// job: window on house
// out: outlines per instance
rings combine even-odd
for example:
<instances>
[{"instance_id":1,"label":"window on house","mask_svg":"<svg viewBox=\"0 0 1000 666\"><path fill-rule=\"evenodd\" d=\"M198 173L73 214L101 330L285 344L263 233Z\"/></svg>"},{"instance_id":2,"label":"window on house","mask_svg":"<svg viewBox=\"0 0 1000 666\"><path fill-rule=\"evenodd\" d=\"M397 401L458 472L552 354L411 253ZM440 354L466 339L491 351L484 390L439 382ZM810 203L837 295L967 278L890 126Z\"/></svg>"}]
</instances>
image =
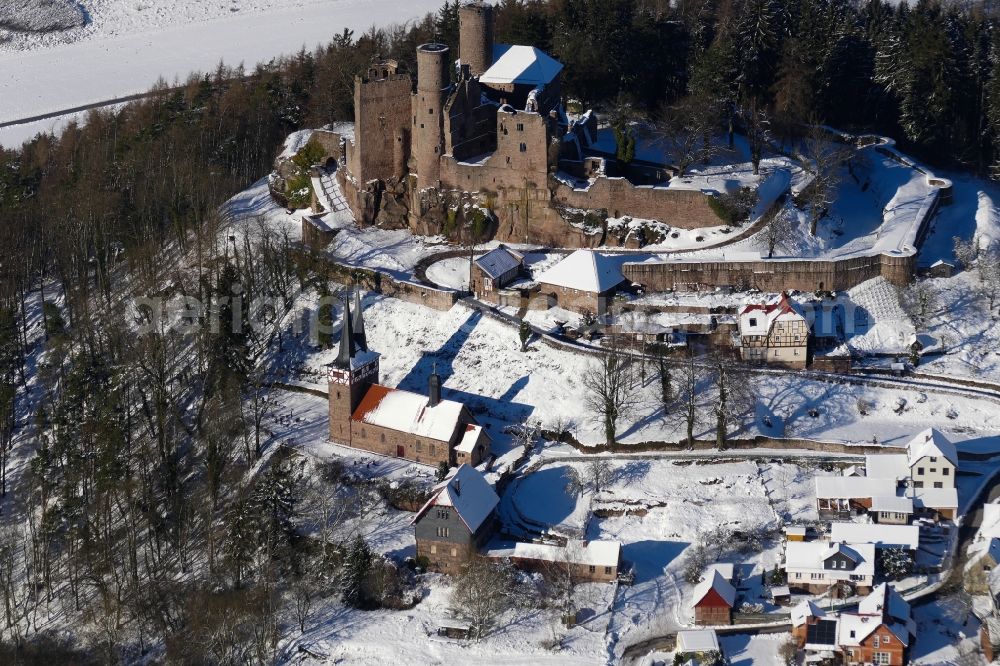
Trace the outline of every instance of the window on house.
<instances>
[{"instance_id":1,"label":"window on house","mask_svg":"<svg viewBox=\"0 0 1000 666\"><path fill-rule=\"evenodd\" d=\"M930 468L929 471L930 474L936 474L937 472L937 468Z\"/></svg>"},{"instance_id":2,"label":"window on house","mask_svg":"<svg viewBox=\"0 0 1000 666\"><path fill-rule=\"evenodd\" d=\"M421 452L422 450L422 446L420 442L418 441L416 444L416 450L417 452Z\"/></svg>"},{"instance_id":3,"label":"window on house","mask_svg":"<svg viewBox=\"0 0 1000 666\"><path fill-rule=\"evenodd\" d=\"M336 392L336 399L341 399L341 394L339 390L337 391Z\"/></svg>"},{"instance_id":4,"label":"window on house","mask_svg":"<svg viewBox=\"0 0 1000 666\"><path fill-rule=\"evenodd\" d=\"M823 574L819 573L811 573L810 576L811 580L819 580L823 578Z\"/></svg>"},{"instance_id":5,"label":"window on house","mask_svg":"<svg viewBox=\"0 0 1000 666\"><path fill-rule=\"evenodd\" d=\"M610 566L605 566L605 574L610 575L612 572L612 567Z\"/></svg>"},{"instance_id":6,"label":"window on house","mask_svg":"<svg viewBox=\"0 0 1000 666\"><path fill-rule=\"evenodd\" d=\"M526 143L521 143L520 146L520 152L524 153L525 152L527 151L527 147Z\"/></svg>"},{"instance_id":7,"label":"window on house","mask_svg":"<svg viewBox=\"0 0 1000 666\"><path fill-rule=\"evenodd\" d=\"M876 649L880 647L880 637L876 634L873 638L873 647L876 648Z\"/></svg>"},{"instance_id":8,"label":"window on house","mask_svg":"<svg viewBox=\"0 0 1000 666\"><path fill-rule=\"evenodd\" d=\"M385 443L386 442L386 438L384 433L382 434L380 434L380 441L381 443Z\"/></svg>"},{"instance_id":9,"label":"window on house","mask_svg":"<svg viewBox=\"0 0 1000 666\"><path fill-rule=\"evenodd\" d=\"M853 581L859 581L863 580L864 577L861 575L857 575L853 574L851 575L850 576L850 580Z\"/></svg>"},{"instance_id":10,"label":"window on house","mask_svg":"<svg viewBox=\"0 0 1000 666\"><path fill-rule=\"evenodd\" d=\"M847 562L845 560L841 560L839 564L841 569L846 569Z\"/></svg>"},{"instance_id":11,"label":"window on house","mask_svg":"<svg viewBox=\"0 0 1000 666\"><path fill-rule=\"evenodd\" d=\"M430 115L433 115L434 111L433 108L431 108L428 110L428 114Z\"/></svg>"},{"instance_id":12,"label":"window on house","mask_svg":"<svg viewBox=\"0 0 1000 666\"><path fill-rule=\"evenodd\" d=\"M937 457L931 456L930 458L930 462L937 462Z\"/></svg>"},{"instance_id":13,"label":"window on house","mask_svg":"<svg viewBox=\"0 0 1000 666\"><path fill-rule=\"evenodd\" d=\"M517 131L524 131L524 124L522 123L518 123L517 126Z\"/></svg>"},{"instance_id":14,"label":"window on house","mask_svg":"<svg viewBox=\"0 0 1000 666\"><path fill-rule=\"evenodd\" d=\"M795 578L797 579L801 579L802 575L801 573L795 573Z\"/></svg>"},{"instance_id":15,"label":"window on house","mask_svg":"<svg viewBox=\"0 0 1000 666\"><path fill-rule=\"evenodd\" d=\"M456 548L452 548L451 551L451 556L453 557L457 556L457 550Z\"/></svg>"},{"instance_id":16,"label":"window on house","mask_svg":"<svg viewBox=\"0 0 1000 666\"><path fill-rule=\"evenodd\" d=\"M949 476L950 474L950 469L946 467L944 468L942 468L942 475L945 476Z\"/></svg>"},{"instance_id":17,"label":"window on house","mask_svg":"<svg viewBox=\"0 0 1000 666\"><path fill-rule=\"evenodd\" d=\"M887 665L891 664L891 653L885 652L878 652L873 654L873 663L879 665Z\"/></svg>"},{"instance_id":18,"label":"window on house","mask_svg":"<svg viewBox=\"0 0 1000 666\"><path fill-rule=\"evenodd\" d=\"M919 489L923 488L923 482L921 481L914 481L912 486L916 489Z\"/></svg>"},{"instance_id":19,"label":"window on house","mask_svg":"<svg viewBox=\"0 0 1000 666\"><path fill-rule=\"evenodd\" d=\"M445 538L449 537L450 527L437 527L437 536L440 537Z\"/></svg>"},{"instance_id":20,"label":"window on house","mask_svg":"<svg viewBox=\"0 0 1000 666\"><path fill-rule=\"evenodd\" d=\"M943 488L943 483L941 482L934 482L934 488Z\"/></svg>"},{"instance_id":21,"label":"window on house","mask_svg":"<svg viewBox=\"0 0 1000 666\"><path fill-rule=\"evenodd\" d=\"M749 321L749 325L752 327L756 327L757 325L757 319L755 318L750 318Z\"/></svg>"},{"instance_id":22,"label":"window on house","mask_svg":"<svg viewBox=\"0 0 1000 666\"><path fill-rule=\"evenodd\" d=\"M437 546L434 544L432 544L430 550L431 554L436 554L437 552Z\"/></svg>"},{"instance_id":23,"label":"window on house","mask_svg":"<svg viewBox=\"0 0 1000 666\"><path fill-rule=\"evenodd\" d=\"M593 574L594 573L596 573L596 566L594 565L590 565L589 568L589 572Z\"/></svg>"},{"instance_id":24,"label":"window on house","mask_svg":"<svg viewBox=\"0 0 1000 666\"><path fill-rule=\"evenodd\" d=\"M918 467L917 470L917 475L921 476L924 475L924 468L922 467Z\"/></svg>"},{"instance_id":25,"label":"window on house","mask_svg":"<svg viewBox=\"0 0 1000 666\"><path fill-rule=\"evenodd\" d=\"M889 645L891 641L891 636L887 635L883 637L882 636L882 641L883 645Z\"/></svg>"}]
</instances>

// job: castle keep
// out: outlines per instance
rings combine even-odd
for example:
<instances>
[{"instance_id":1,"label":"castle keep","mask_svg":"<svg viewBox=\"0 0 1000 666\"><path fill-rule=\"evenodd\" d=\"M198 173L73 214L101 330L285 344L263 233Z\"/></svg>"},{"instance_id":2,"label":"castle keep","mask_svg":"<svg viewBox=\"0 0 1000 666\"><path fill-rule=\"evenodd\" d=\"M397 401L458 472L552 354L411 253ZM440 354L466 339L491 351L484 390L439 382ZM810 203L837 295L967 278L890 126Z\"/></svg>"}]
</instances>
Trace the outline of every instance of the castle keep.
<instances>
[{"instance_id":1,"label":"castle keep","mask_svg":"<svg viewBox=\"0 0 1000 666\"><path fill-rule=\"evenodd\" d=\"M563 65L536 47L494 43L493 6L475 1L460 7L460 43L458 59L446 45L431 43L418 46L416 81L393 60L378 61L355 81L355 136L342 142L342 168L337 173L348 204L359 223L409 229L418 234L438 234L457 222L462 224L476 207L488 208L497 225L494 236L500 240L588 247L601 243L602 235L570 224L560 211L569 208L602 210L613 216L631 215L689 228L721 224L708 202L712 193L652 187L669 179L672 170L663 164L630 166L638 172L625 174L610 155L597 149L597 121L591 113L571 123L563 109L561 85Z\"/></svg>"}]
</instances>

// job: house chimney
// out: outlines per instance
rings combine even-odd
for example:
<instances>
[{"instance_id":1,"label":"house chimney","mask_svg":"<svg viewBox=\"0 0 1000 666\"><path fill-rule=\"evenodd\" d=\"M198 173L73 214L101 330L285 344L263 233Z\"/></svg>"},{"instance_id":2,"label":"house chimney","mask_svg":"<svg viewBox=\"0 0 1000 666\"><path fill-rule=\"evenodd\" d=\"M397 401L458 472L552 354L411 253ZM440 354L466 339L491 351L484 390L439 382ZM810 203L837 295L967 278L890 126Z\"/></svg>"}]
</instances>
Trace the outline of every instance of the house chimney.
<instances>
[{"instance_id":1,"label":"house chimney","mask_svg":"<svg viewBox=\"0 0 1000 666\"><path fill-rule=\"evenodd\" d=\"M441 401L441 378L436 372L436 367L435 370L431 375L429 379L429 407L436 407Z\"/></svg>"}]
</instances>

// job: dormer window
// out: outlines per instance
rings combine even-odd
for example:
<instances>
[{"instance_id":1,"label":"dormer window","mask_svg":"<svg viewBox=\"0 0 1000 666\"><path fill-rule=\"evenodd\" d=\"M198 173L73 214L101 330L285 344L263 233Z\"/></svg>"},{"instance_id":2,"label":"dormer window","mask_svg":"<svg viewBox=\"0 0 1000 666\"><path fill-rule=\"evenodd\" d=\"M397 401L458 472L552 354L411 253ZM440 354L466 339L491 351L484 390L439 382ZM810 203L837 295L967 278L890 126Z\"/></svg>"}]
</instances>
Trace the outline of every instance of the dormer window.
<instances>
[{"instance_id":1,"label":"dormer window","mask_svg":"<svg viewBox=\"0 0 1000 666\"><path fill-rule=\"evenodd\" d=\"M930 458L930 462L935 463L933 462L937 462L937 457L931 456Z\"/></svg>"}]
</instances>

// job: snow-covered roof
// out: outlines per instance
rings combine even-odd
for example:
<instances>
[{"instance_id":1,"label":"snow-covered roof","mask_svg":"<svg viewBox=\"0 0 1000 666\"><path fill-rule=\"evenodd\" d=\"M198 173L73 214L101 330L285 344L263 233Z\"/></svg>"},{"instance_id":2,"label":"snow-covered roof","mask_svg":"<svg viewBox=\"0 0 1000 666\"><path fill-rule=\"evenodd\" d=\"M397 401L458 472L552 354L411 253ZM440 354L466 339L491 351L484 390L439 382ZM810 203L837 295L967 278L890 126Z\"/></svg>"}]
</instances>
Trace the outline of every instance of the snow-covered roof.
<instances>
[{"instance_id":1,"label":"snow-covered roof","mask_svg":"<svg viewBox=\"0 0 1000 666\"><path fill-rule=\"evenodd\" d=\"M957 467L958 459L957 451L953 443L949 440L937 429L930 428L921 432L908 443L907 448L910 466L912 467L916 462L925 457L943 457Z\"/></svg>"},{"instance_id":2,"label":"snow-covered roof","mask_svg":"<svg viewBox=\"0 0 1000 666\"><path fill-rule=\"evenodd\" d=\"M816 495L818 499L829 499L872 498L878 496L894 496L897 484L895 478L854 477L832 476L819 476L815 478Z\"/></svg>"},{"instance_id":3,"label":"snow-covered roof","mask_svg":"<svg viewBox=\"0 0 1000 666\"><path fill-rule=\"evenodd\" d=\"M903 496L877 496L872 498L872 505L871 510L878 512L886 512L908 514L913 514L913 502L911 498Z\"/></svg>"},{"instance_id":4,"label":"snow-covered roof","mask_svg":"<svg viewBox=\"0 0 1000 666\"><path fill-rule=\"evenodd\" d=\"M562 261L545 271L536 278L536 282L594 293L603 293L613 289L625 281L619 262L612 257L586 249L581 249L572 253Z\"/></svg>"},{"instance_id":5,"label":"snow-covered roof","mask_svg":"<svg viewBox=\"0 0 1000 666\"><path fill-rule=\"evenodd\" d=\"M912 490L914 507L919 509L926 508L938 510L941 509L958 509L958 503L957 490L954 488L917 488Z\"/></svg>"},{"instance_id":6,"label":"snow-covered roof","mask_svg":"<svg viewBox=\"0 0 1000 666\"><path fill-rule=\"evenodd\" d=\"M692 604L697 605L711 590L715 590L724 601L731 607L735 604L736 594L736 588L715 569L708 571L704 579L695 586L692 596Z\"/></svg>"},{"instance_id":7,"label":"snow-covered roof","mask_svg":"<svg viewBox=\"0 0 1000 666\"><path fill-rule=\"evenodd\" d=\"M1000 537L1000 503L994 502L983 505L981 525L979 531L979 535L984 538Z\"/></svg>"},{"instance_id":8,"label":"snow-covered roof","mask_svg":"<svg viewBox=\"0 0 1000 666\"><path fill-rule=\"evenodd\" d=\"M718 638L714 629L700 629L698 630L682 630L677 633L676 640L677 652L685 653L692 652L701 652L718 651L720 650Z\"/></svg>"},{"instance_id":9,"label":"snow-covered roof","mask_svg":"<svg viewBox=\"0 0 1000 666\"><path fill-rule=\"evenodd\" d=\"M794 628L806 623L808 617L825 617L826 612L810 600L804 600L791 609L791 618Z\"/></svg>"},{"instance_id":10,"label":"snow-covered roof","mask_svg":"<svg viewBox=\"0 0 1000 666\"><path fill-rule=\"evenodd\" d=\"M883 623L904 646L909 644L911 635L915 635L915 622L911 619L910 605L894 588L886 583L880 583L859 604L857 613L845 613L841 615L841 623L839 641L840 645L857 646Z\"/></svg>"},{"instance_id":11,"label":"snow-covered roof","mask_svg":"<svg viewBox=\"0 0 1000 666\"><path fill-rule=\"evenodd\" d=\"M467 424L465 432L455 449L457 452L468 453L472 453L478 441L483 430L481 426L473 424Z\"/></svg>"},{"instance_id":12,"label":"snow-covered roof","mask_svg":"<svg viewBox=\"0 0 1000 666\"><path fill-rule=\"evenodd\" d=\"M621 556L621 543L616 541L600 540L588 541L569 539L566 546L549 544L495 541L490 543L484 552L489 557L505 557L552 562L567 562L573 564L591 566L618 567Z\"/></svg>"},{"instance_id":13,"label":"snow-covered roof","mask_svg":"<svg viewBox=\"0 0 1000 666\"><path fill-rule=\"evenodd\" d=\"M454 508L469 530L475 533L499 503L499 498L493 488L478 470L467 464L462 464L451 476L435 486L432 496L412 519L411 525L416 523L433 506L446 506Z\"/></svg>"},{"instance_id":14,"label":"snow-covered roof","mask_svg":"<svg viewBox=\"0 0 1000 666\"><path fill-rule=\"evenodd\" d=\"M900 525L865 523L835 522L831 524L830 539L836 541L855 543L866 543L884 547L904 547L911 550L916 550L919 545L919 527L914 525Z\"/></svg>"},{"instance_id":15,"label":"snow-covered roof","mask_svg":"<svg viewBox=\"0 0 1000 666\"><path fill-rule=\"evenodd\" d=\"M510 271L518 268L523 260L523 255L512 250L503 245L496 248L476 259L475 262L488 276L494 279L498 279Z\"/></svg>"},{"instance_id":16,"label":"snow-covered roof","mask_svg":"<svg viewBox=\"0 0 1000 666\"><path fill-rule=\"evenodd\" d=\"M861 575L874 575L875 548L873 544L837 543L833 544L825 541L814 541L810 542L788 542L785 549L786 569L791 571L824 573L833 578L847 578L848 574ZM825 570L824 565L825 560L838 552L844 554L856 563L855 569L851 571L843 570Z\"/></svg>"},{"instance_id":17,"label":"snow-covered roof","mask_svg":"<svg viewBox=\"0 0 1000 666\"><path fill-rule=\"evenodd\" d=\"M514 84L544 86L553 81L563 69L563 65L540 49L531 46L498 44L494 46L493 63L479 78L480 83L493 84Z\"/></svg>"},{"instance_id":18,"label":"snow-covered roof","mask_svg":"<svg viewBox=\"0 0 1000 666\"><path fill-rule=\"evenodd\" d=\"M365 395L352 416L353 420L377 426L439 441L450 442L460 422L464 406L460 403L448 400L442 400L435 406L431 406L427 396L403 390L393 389L379 385L373 385Z\"/></svg>"},{"instance_id":19,"label":"snow-covered roof","mask_svg":"<svg viewBox=\"0 0 1000 666\"><path fill-rule=\"evenodd\" d=\"M756 303L747 305L739 310L740 333L744 336L759 336L768 335L776 322L793 321L805 321L805 317L800 307L788 297L787 293L782 293L777 301L767 304Z\"/></svg>"},{"instance_id":20,"label":"snow-covered roof","mask_svg":"<svg viewBox=\"0 0 1000 666\"><path fill-rule=\"evenodd\" d=\"M903 453L897 454L869 454L865 457L866 476L874 478L893 478L897 480L909 479L910 473L910 468L907 455Z\"/></svg>"},{"instance_id":21,"label":"snow-covered roof","mask_svg":"<svg viewBox=\"0 0 1000 666\"><path fill-rule=\"evenodd\" d=\"M784 527L784 532L786 535L801 536L805 536L807 532L807 528L804 526L794 526L790 525Z\"/></svg>"}]
</instances>

